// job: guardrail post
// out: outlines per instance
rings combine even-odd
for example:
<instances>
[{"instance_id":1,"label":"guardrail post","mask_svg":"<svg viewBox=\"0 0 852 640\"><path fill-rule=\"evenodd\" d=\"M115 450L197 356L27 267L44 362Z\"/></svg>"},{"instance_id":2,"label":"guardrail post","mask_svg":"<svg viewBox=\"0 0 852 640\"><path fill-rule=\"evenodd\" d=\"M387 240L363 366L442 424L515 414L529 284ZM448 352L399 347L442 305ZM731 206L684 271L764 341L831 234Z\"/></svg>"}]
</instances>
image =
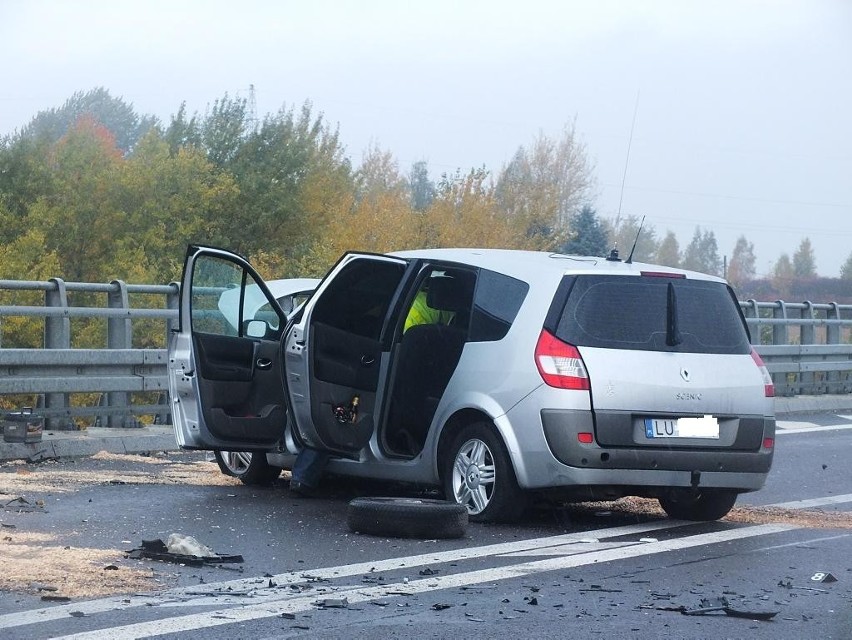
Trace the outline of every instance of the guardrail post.
<instances>
[{"instance_id":1,"label":"guardrail post","mask_svg":"<svg viewBox=\"0 0 852 640\"><path fill-rule=\"evenodd\" d=\"M832 371L827 374L827 391L830 393L840 393L848 391L848 374L843 374L839 371ZM839 323L828 323L826 330L826 344L841 344L842 340L842 327ZM839 321L841 318L841 311L838 302L830 302L826 314L827 319L831 321Z\"/></svg>"},{"instance_id":2,"label":"guardrail post","mask_svg":"<svg viewBox=\"0 0 852 640\"><path fill-rule=\"evenodd\" d=\"M112 349L132 349L132 322L130 318L116 318L110 317L108 321L107 332L107 348ZM126 282L119 280L114 280L110 284L113 288L108 293L108 308L129 309L129 300ZM110 392L107 394L106 405L110 408L128 409L130 405L130 392ZM131 421L128 410L120 413L110 413L107 418L107 426L114 427L136 426L135 421Z\"/></svg>"},{"instance_id":3,"label":"guardrail post","mask_svg":"<svg viewBox=\"0 0 852 640\"><path fill-rule=\"evenodd\" d=\"M826 390L817 383L819 382L815 373L806 371L799 374L801 387L799 393L807 392L813 394L824 393ZM800 326L800 345L810 345L817 344L815 325L811 322L803 322ZM811 320L815 319L816 311L811 301L805 301L800 313L802 320ZM807 360L806 356L802 355L802 361ZM819 355L816 359L824 359Z\"/></svg>"},{"instance_id":4,"label":"guardrail post","mask_svg":"<svg viewBox=\"0 0 852 640\"><path fill-rule=\"evenodd\" d=\"M789 338L787 319L787 308L786 303L782 300L776 300L775 306L772 310L772 316L774 320L782 320L785 322L779 322L772 325L772 345L787 345ZM797 386L791 383L790 374L783 374L783 380L774 379L776 389L780 391L782 395L793 395L799 392ZM794 374L796 382L798 380L798 375Z\"/></svg>"},{"instance_id":5,"label":"guardrail post","mask_svg":"<svg viewBox=\"0 0 852 640\"><path fill-rule=\"evenodd\" d=\"M758 303L755 299L749 299L746 304L741 307L744 313L744 317L749 318L754 318L755 322L749 330L751 342L752 345L761 345L761 334L760 313Z\"/></svg>"},{"instance_id":6,"label":"guardrail post","mask_svg":"<svg viewBox=\"0 0 852 640\"><path fill-rule=\"evenodd\" d=\"M49 316L45 318L44 331L44 349L65 349L70 348L70 317ZM67 291L64 280L60 278L51 278L49 281L53 286L45 291L45 307L68 307ZM52 410L63 410L69 407L67 394L59 393L50 393L45 395L45 408ZM71 420L66 417L55 415L47 418L45 425L48 429L63 430L70 430L76 428Z\"/></svg>"}]
</instances>

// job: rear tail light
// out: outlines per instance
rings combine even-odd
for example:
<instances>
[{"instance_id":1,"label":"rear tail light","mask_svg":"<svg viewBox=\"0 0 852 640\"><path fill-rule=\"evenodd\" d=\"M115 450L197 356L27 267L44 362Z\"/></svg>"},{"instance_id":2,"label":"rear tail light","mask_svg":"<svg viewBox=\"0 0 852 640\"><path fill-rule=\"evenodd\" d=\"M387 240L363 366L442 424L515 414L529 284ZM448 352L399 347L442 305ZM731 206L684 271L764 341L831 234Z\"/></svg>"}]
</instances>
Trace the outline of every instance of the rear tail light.
<instances>
[{"instance_id":1,"label":"rear tail light","mask_svg":"<svg viewBox=\"0 0 852 640\"><path fill-rule=\"evenodd\" d=\"M774 384L766 366L757 352L752 348L751 353L751 357L760 370L763 377L765 397L774 397Z\"/></svg>"},{"instance_id":2,"label":"rear tail light","mask_svg":"<svg viewBox=\"0 0 852 640\"><path fill-rule=\"evenodd\" d=\"M772 449L774 446L774 438L766 437L763 440L763 448L766 449Z\"/></svg>"},{"instance_id":3,"label":"rear tail light","mask_svg":"<svg viewBox=\"0 0 852 640\"><path fill-rule=\"evenodd\" d=\"M578 349L574 346L559 340L546 330L542 330L535 349L535 361L540 374L544 382L551 387L579 390L590 390L590 385L589 377Z\"/></svg>"}]
</instances>

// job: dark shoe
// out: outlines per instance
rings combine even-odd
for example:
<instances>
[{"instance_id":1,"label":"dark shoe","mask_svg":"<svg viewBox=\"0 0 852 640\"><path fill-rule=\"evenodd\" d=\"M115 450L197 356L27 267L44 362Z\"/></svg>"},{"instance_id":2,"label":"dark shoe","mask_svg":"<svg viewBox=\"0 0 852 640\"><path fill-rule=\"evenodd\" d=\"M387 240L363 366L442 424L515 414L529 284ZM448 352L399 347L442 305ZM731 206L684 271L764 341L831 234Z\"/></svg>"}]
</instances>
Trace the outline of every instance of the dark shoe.
<instances>
[{"instance_id":1,"label":"dark shoe","mask_svg":"<svg viewBox=\"0 0 852 640\"><path fill-rule=\"evenodd\" d=\"M291 480L289 486L290 494L295 497L306 498L314 498L318 496L318 492L316 488L310 486L295 480Z\"/></svg>"}]
</instances>

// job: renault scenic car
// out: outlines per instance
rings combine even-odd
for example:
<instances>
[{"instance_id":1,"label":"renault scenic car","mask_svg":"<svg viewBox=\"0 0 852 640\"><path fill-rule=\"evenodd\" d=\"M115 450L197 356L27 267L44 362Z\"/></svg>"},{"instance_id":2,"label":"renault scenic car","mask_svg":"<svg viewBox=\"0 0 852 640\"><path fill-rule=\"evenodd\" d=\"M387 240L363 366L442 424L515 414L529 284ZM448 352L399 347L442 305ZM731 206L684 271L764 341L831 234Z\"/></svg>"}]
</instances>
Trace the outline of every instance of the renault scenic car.
<instances>
[{"instance_id":1,"label":"renault scenic car","mask_svg":"<svg viewBox=\"0 0 852 640\"><path fill-rule=\"evenodd\" d=\"M247 483L270 481L306 446L332 452L329 473L432 485L466 507L473 520L507 521L518 517L532 494L547 494L563 500L614 499L628 495L656 498L671 517L702 520L724 517L740 494L763 486L773 458L775 428L772 379L754 349L734 293L724 280L695 272L610 259L521 251L478 249L433 249L386 254L346 253L289 317L251 265L239 255L216 248L189 246L182 279L179 327L171 338L168 368L173 421L178 445L187 449L245 452L243 468L233 470ZM436 312L431 322L411 323L411 307L423 303Z\"/></svg>"}]
</instances>

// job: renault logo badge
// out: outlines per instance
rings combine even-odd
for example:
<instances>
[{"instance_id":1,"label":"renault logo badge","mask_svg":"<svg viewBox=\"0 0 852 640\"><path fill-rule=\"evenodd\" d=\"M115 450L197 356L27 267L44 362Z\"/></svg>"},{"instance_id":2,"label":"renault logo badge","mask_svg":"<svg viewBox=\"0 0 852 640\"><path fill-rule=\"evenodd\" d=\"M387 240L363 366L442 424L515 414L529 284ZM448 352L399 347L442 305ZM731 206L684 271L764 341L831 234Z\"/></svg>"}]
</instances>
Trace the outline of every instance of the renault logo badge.
<instances>
[{"instance_id":1,"label":"renault logo badge","mask_svg":"<svg viewBox=\"0 0 852 640\"><path fill-rule=\"evenodd\" d=\"M690 374L688 370L684 368L681 368L680 373L680 374L682 378L685 382L690 382Z\"/></svg>"}]
</instances>

